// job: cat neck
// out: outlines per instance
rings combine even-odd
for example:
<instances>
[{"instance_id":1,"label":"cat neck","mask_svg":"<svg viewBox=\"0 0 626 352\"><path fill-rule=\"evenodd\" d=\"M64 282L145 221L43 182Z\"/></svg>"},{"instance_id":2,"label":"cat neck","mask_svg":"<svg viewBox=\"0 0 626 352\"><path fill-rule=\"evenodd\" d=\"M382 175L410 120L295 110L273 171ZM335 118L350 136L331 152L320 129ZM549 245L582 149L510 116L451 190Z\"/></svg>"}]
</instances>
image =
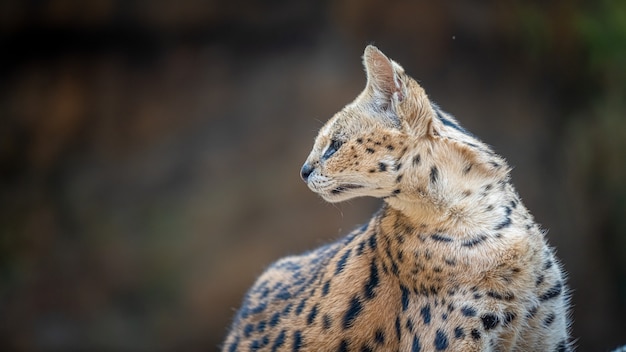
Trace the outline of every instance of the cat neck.
<instances>
[{"instance_id":1,"label":"cat neck","mask_svg":"<svg viewBox=\"0 0 626 352\"><path fill-rule=\"evenodd\" d=\"M405 186L400 193L385 199L387 205L386 213L400 219L425 233L444 233L457 238L471 238L477 235L494 235L499 231L511 225L511 214L520 212L523 217L530 216L521 204L516 192L508 181L508 177L500 180L485 180L484 184L476 189L470 190L464 189L461 181L458 185L450 182L446 185L447 189L434 191L418 187Z\"/></svg>"}]
</instances>

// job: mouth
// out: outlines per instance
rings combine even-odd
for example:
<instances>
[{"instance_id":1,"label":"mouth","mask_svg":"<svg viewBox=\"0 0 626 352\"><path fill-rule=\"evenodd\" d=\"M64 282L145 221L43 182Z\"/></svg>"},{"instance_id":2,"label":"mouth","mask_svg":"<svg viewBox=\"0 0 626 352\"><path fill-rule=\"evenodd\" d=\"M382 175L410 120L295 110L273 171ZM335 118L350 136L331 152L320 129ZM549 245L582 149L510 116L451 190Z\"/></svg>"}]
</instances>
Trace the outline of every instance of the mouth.
<instances>
[{"instance_id":1,"label":"mouth","mask_svg":"<svg viewBox=\"0 0 626 352\"><path fill-rule=\"evenodd\" d=\"M337 195L349 190L359 189L365 187L361 185L351 184L344 184L332 189L330 193L334 195Z\"/></svg>"}]
</instances>

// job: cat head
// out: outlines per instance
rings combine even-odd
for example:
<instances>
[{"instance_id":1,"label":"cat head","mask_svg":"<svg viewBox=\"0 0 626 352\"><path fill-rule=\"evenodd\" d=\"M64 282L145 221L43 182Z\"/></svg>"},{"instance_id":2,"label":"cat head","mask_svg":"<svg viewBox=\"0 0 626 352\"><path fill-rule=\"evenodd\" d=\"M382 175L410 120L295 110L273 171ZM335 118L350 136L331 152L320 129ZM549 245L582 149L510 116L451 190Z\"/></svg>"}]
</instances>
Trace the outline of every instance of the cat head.
<instances>
[{"instance_id":1,"label":"cat head","mask_svg":"<svg viewBox=\"0 0 626 352\"><path fill-rule=\"evenodd\" d=\"M412 192L425 195L440 191L442 181L436 190L433 184L441 180L442 173L451 168L466 169L471 162L485 164L485 156L479 151L472 151L472 146L483 148L490 153L489 149L460 127L452 117L441 112L429 100L422 87L404 71L402 67L371 45L366 47L363 58L367 79L366 87L356 99L337 113L320 129L312 150L301 170L301 176L311 190L317 193L329 202L337 202L360 196L372 196L381 198L394 197L406 191L409 183ZM453 137L454 143L449 143L448 137Z\"/></svg>"}]
</instances>

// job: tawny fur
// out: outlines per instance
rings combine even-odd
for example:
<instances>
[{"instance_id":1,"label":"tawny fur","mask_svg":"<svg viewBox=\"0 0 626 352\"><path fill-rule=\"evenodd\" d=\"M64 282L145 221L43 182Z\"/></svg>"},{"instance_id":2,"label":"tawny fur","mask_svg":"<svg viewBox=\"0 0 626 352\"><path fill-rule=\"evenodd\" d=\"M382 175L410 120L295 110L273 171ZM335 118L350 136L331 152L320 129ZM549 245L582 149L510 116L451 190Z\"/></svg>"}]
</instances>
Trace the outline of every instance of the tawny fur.
<instances>
[{"instance_id":1,"label":"tawny fur","mask_svg":"<svg viewBox=\"0 0 626 352\"><path fill-rule=\"evenodd\" d=\"M567 328L567 295L563 272L542 232L520 200L509 179L509 168L504 159L459 126L453 117L443 112L429 100L423 89L401 67L372 46L368 46L363 54L368 83L363 92L322 127L301 173L310 189L332 203L360 196L372 196L384 199L382 209L364 226L339 241L298 256L283 258L266 270L247 294L223 346L224 351L570 351Z\"/></svg>"}]
</instances>

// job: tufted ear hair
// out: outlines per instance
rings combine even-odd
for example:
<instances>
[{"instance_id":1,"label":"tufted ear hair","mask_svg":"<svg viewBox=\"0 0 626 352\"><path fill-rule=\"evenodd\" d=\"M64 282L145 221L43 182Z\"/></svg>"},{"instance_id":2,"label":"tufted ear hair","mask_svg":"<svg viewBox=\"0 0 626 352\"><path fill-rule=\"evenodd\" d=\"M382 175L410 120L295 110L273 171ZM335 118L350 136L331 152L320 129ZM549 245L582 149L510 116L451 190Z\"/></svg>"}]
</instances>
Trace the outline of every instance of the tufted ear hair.
<instances>
[{"instance_id":1,"label":"tufted ear hair","mask_svg":"<svg viewBox=\"0 0 626 352\"><path fill-rule=\"evenodd\" d=\"M385 55L378 49L374 46L368 45L365 49L363 57L363 62L367 76L367 86L370 90L377 105L385 110L390 107L403 100L405 95L405 88L400 77L404 72L403 68Z\"/></svg>"}]
</instances>

